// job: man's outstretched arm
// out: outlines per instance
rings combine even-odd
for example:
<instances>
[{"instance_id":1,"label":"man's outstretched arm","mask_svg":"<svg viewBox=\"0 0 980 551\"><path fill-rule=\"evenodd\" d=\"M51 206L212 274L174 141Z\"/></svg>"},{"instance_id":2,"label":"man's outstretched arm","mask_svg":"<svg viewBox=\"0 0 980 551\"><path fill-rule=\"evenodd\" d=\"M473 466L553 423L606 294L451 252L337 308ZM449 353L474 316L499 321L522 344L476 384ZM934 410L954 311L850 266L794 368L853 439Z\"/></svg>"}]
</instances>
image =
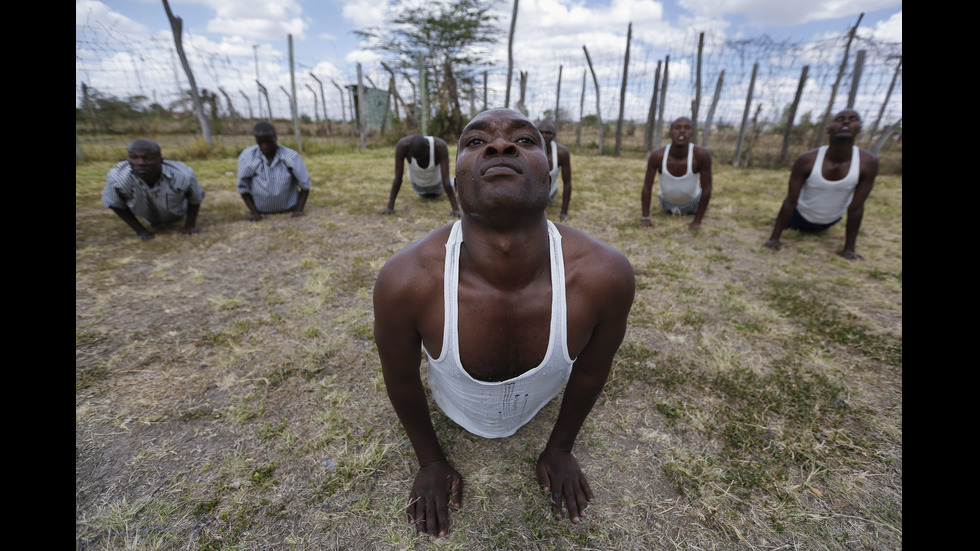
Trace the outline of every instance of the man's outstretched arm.
<instances>
[{"instance_id":1,"label":"man's outstretched arm","mask_svg":"<svg viewBox=\"0 0 980 551\"><path fill-rule=\"evenodd\" d=\"M855 251L856 240L863 218L865 202L873 187L878 171L879 162L876 156L861 150L861 169L860 178L847 212L847 217L845 233L845 244L839 255L849 260L862 259Z\"/></svg>"},{"instance_id":2,"label":"man's outstretched arm","mask_svg":"<svg viewBox=\"0 0 980 551\"><path fill-rule=\"evenodd\" d=\"M658 167L659 167L663 157L663 148L653 151L648 160L641 196L641 226L648 227L652 225L650 215L650 208L653 186Z\"/></svg>"},{"instance_id":3,"label":"man's outstretched arm","mask_svg":"<svg viewBox=\"0 0 980 551\"><path fill-rule=\"evenodd\" d=\"M185 226L178 232L185 235L192 235L200 232L196 226L196 222L200 207L200 203L189 203L186 211Z\"/></svg>"},{"instance_id":4,"label":"man's outstretched arm","mask_svg":"<svg viewBox=\"0 0 980 551\"><path fill-rule=\"evenodd\" d=\"M129 208L110 207L125 223L131 227L134 231L144 242L152 239L155 237L155 233L143 226Z\"/></svg>"},{"instance_id":5,"label":"man's outstretched arm","mask_svg":"<svg viewBox=\"0 0 980 551\"><path fill-rule=\"evenodd\" d=\"M436 158L440 168L440 174L443 188L451 204L452 210L452 216L461 217L461 212L458 206L454 189L451 184L451 180L449 174L449 159L448 146L444 143L436 143Z\"/></svg>"},{"instance_id":6,"label":"man's outstretched arm","mask_svg":"<svg viewBox=\"0 0 980 551\"><path fill-rule=\"evenodd\" d=\"M701 196L694 219L688 226L692 229L696 229L700 227L702 220L707 209L712 195L712 159L710 153L707 149L698 147L694 150L698 156L700 172L699 178L701 190Z\"/></svg>"},{"instance_id":7,"label":"man's outstretched arm","mask_svg":"<svg viewBox=\"0 0 980 551\"><path fill-rule=\"evenodd\" d=\"M563 398L557 421L544 450L539 457L536 469L539 483L549 495L553 515L560 519L564 499L569 519L574 523L580 522L582 513L594 496L584 474L572 453L575 440L585 420L602 390L608 377L614 356L624 338L628 316L634 296L635 282L632 268L626 258L617 252L616 257L606 262L596 263L597 271L602 270L607 273L589 277L590 281L605 282L588 287L596 290L587 298L598 310L597 320L588 343L576 359Z\"/></svg>"},{"instance_id":8,"label":"man's outstretched arm","mask_svg":"<svg viewBox=\"0 0 980 551\"><path fill-rule=\"evenodd\" d=\"M568 217L568 212L572 190L572 172L570 160L570 153L567 147L559 145L559 163L561 166L561 177L563 182L562 203L560 214L560 220L565 221Z\"/></svg>"},{"instance_id":9,"label":"man's outstretched arm","mask_svg":"<svg viewBox=\"0 0 980 551\"><path fill-rule=\"evenodd\" d=\"M411 306L411 298L406 297L412 290L411 286L404 285L404 263L393 257L379 275L374 293L375 333L385 383L389 399L415 450L419 466L410 495L408 510L409 521L413 523L418 533L436 537L446 536L449 529L449 504L458 507L462 505L462 476L448 463L434 430L419 371L421 359L421 338L416 330L414 318L417 310Z\"/></svg>"},{"instance_id":10,"label":"man's outstretched arm","mask_svg":"<svg viewBox=\"0 0 980 551\"><path fill-rule=\"evenodd\" d=\"M405 157L408 151L408 143L402 144L400 139L400 141L396 146L395 158L394 177L390 194L389 201L386 208L379 211L379 214L390 214L394 213L394 209L395 201L403 181Z\"/></svg>"},{"instance_id":11,"label":"man's outstretched arm","mask_svg":"<svg viewBox=\"0 0 980 551\"><path fill-rule=\"evenodd\" d=\"M787 195L783 202L775 222L771 237L764 243L765 247L778 251L782 245L779 239L797 206L798 200L804 184L813 168L816 153L807 153L798 157L794 164L790 176Z\"/></svg>"}]
</instances>

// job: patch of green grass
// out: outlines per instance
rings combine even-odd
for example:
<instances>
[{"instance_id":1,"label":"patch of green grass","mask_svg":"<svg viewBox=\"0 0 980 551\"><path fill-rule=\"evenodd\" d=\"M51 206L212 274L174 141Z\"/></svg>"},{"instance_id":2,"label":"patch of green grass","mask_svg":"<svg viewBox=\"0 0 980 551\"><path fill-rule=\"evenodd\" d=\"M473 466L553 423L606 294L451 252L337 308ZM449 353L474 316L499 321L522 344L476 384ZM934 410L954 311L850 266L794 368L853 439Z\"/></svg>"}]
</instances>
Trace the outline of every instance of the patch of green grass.
<instances>
[{"instance_id":1,"label":"patch of green grass","mask_svg":"<svg viewBox=\"0 0 980 551\"><path fill-rule=\"evenodd\" d=\"M261 416L264 412L264 408L261 404L253 405L252 403L257 401L260 396L258 393L253 393L234 400L230 415L238 423L243 424Z\"/></svg>"},{"instance_id":2,"label":"patch of green grass","mask_svg":"<svg viewBox=\"0 0 980 551\"><path fill-rule=\"evenodd\" d=\"M271 463L271 464L254 469L250 474L249 479L252 484L259 485L263 485L274 480L273 475L275 471L275 463Z\"/></svg>"},{"instance_id":3,"label":"patch of green grass","mask_svg":"<svg viewBox=\"0 0 980 551\"><path fill-rule=\"evenodd\" d=\"M193 507L192 512L193 516L198 517L209 515L213 512L220 502L220 498L217 497L208 501L198 503Z\"/></svg>"},{"instance_id":4,"label":"patch of green grass","mask_svg":"<svg viewBox=\"0 0 980 551\"><path fill-rule=\"evenodd\" d=\"M222 415L219 413L211 412L208 408L200 407L180 414L180 420L187 421L205 417L212 417L216 418Z\"/></svg>"},{"instance_id":5,"label":"patch of green grass","mask_svg":"<svg viewBox=\"0 0 980 551\"><path fill-rule=\"evenodd\" d=\"M81 370L76 372L76 392L90 387L97 382L105 379L109 373L107 368L103 363L90 368Z\"/></svg>"},{"instance_id":6,"label":"patch of green grass","mask_svg":"<svg viewBox=\"0 0 980 551\"><path fill-rule=\"evenodd\" d=\"M902 339L887 335L874 334L864 326L856 316L818 298L820 291L803 282L792 280L769 280L767 287L767 295L773 306L793 320L802 325L815 337L824 337L842 346L855 349L870 357L898 367L902 366Z\"/></svg>"},{"instance_id":7,"label":"patch of green grass","mask_svg":"<svg viewBox=\"0 0 980 551\"><path fill-rule=\"evenodd\" d=\"M653 383L653 371L646 362L658 354L657 350L652 350L641 344L633 342L624 342L616 354L611 372L604 391L609 397L614 397L627 389L637 381Z\"/></svg>"},{"instance_id":8,"label":"patch of green grass","mask_svg":"<svg viewBox=\"0 0 980 551\"><path fill-rule=\"evenodd\" d=\"M286 427L287 421L284 419L279 422L274 424L272 423L265 423L255 432L260 441L267 444L271 439L276 438L282 434Z\"/></svg>"}]
</instances>

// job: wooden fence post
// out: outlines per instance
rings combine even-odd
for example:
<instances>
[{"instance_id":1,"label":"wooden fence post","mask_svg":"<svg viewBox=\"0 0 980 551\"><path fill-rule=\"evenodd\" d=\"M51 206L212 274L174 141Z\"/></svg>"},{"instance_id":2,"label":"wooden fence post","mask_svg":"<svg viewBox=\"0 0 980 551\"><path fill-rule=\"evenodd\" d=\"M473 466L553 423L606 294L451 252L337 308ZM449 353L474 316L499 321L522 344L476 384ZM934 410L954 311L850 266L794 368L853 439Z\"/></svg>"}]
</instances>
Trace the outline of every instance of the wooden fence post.
<instances>
[{"instance_id":1,"label":"wooden fence post","mask_svg":"<svg viewBox=\"0 0 980 551\"><path fill-rule=\"evenodd\" d=\"M660 147L662 136L662 130L664 114L664 109L666 101L666 95L668 83L669 55L665 57L664 65L663 80L661 85L660 98L657 121L655 125L654 145L653 148L656 149Z\"/></svg>"},{"instance_id":2,"label":"wooden fence post","mask_svg":"<svg viewBox=\"0 0 980 551\"><path fill-rule=\"evenodd\" d=\"M849 109L853 109L854 107L861 77L863 71L863 67L866 55L866 50L859 50L856 57L847 106Z\"/></svg>"},{"instance_id":3,"label":"wooden fence post","mask_svg":"<svg viewBox=\"0 0 980 551\"><path fill-rule=\"evenodd\" d=\"M719 102L725 71L721 69L717 82L713 98L705 122L705 128L702 146L707 148L709 144L709 140L713 119L718 102Z\"/></svg>"},{"instance_id":4,"label":"wooden fence post","mask_svg":"<svg viewBox=\"0 0 980 551\"><path fill-rule=\"evenodd\" d=\"M884 115L885 110L891 95L901 71L902 61L902 56L899 56L897 65L892 79L884 100L880 109L877 117L868 136L868 144L870 144L877 130Z\"/></svg>"},{"instance_id":5,"label":"wooden fence post","mask_svg":"<svg viewBox=\"0 0 980 551\"><path fill-rule=\"evenodd\" d=\"M806 81L809 66L805 65L803 68L796 93L787 115L787 121L779 160L779 164L785 164L788 159L788 154L792 131L795 118L798 107Z\"/></svg>"},{"instance_id":6,"label":"wooden fence post","mask_svg":"<svg viewBox=\"0 0 980 551\"><path fill-rule=\"evenodd\" d=\"M587 72L583 69L583 77L582 90L580 102L580 112L579 121L577 126L576 137L576 147L581 147L582 121L584 113L584 102L586 87L586 82Z\"/></svg>"},{"instance_id":7,"label":"wooden fence post","mask_svg":"<svg viewBox=\"0 0 980 551\"><path fill-rule=\"evenodd\" d=\"M361 64L358 61L357 66L357 126L359 127L360 145L361 149L366 149L366 128L365 101L362 70Z\"/></svg>"},{"instance_id":8,"label":"wooden fence post","mask_svg":"<svg viewBox=\"0 0 980 551\"><path fill-rule=\"evenodd\" d=\"M759 65L757 62L753 65L753 69L747 96L738 138L735 151L731 165L738 168L740 160L751 105L755 82Z\"/></svg>"},{"instance_id":9,"label":"wooden fence post","mask_svg":"<svg viewBox=\"0 0 980 551\"><path fill-rule=\"evenodd\" d=\"M625 104L625 98L627 82L629 60L632 26L631 21L628 26L628 30L622 82L620 97L619 113L618 117L614 152L615 156L619 156L621 148L621 144L622 130Z\"/></svg>"},{"instance_id":10,"label":"wooden fence post","mask_svg":"<svg viewBox=\"0 0 980 551\"><path fill-rule=\"evenodd\" d=\"M701 99L701 91L702 85L701 81L702 75L702 59L704 40L704 32L700 32L697 58L696 81L695 98L692 105L692 109L693 133L691 143L698 143L698 118Z\"/></svg>"},{"instance_id":11,"label":"wooden fence post","mask_svg":"<svg viewBox=\"0 0 980 551\"><path fill-rule=\"evenodd\" d=\"M826 109L820 121L815 133L812 148L816 148L821 144L824 134L824 130L829 121L830 114L835 100L837 91L846 69L849 52L850 47L864 13L861 13L855 26L850 30L844 53L837 77L833 85L829 101Z\"/></svg>"},{"instance_id":12,"label":"wooden fence post","mask_svg":"<svg viewBox=\"0 0 980 551\"><path fill-rule=\"evenodd\" d=\"M597 118L599 126L599 141L598 146L600 157L603 153L604 145L604 131L601 114L600 99L600 90L598 82L587 48L583 44L583 49L585 53L586 59L593 78L596 94L596 98Z\"/></svg>"},{"instance_id":13,"label":"wooden fence post","mask_svg":"<svg viewBox=\"0 0 980 551\"><path fill-rule=\"evenodd\" d=\"M514 0L510 30L508 44L508 65L506 89L505 102L504 108L509 108L510 97L512 76L513 74L513 41L518 10L518 0Z\"/></svg>"},{"instance_id":14,"label":"wooden fence post","mask_svg":"<svg viewBox=\"0 0 980 551\"><path fill-rule=\"evenodd\" d=\"M658 59L651 102L649 107L646 127L645 132L644 146L647 153L650 153L653 149L653 139L654 129L657 117L657 107L662 65L662 61Z\"/></svg>"},{"instance_id":15,"label":"wooden fence post","mask_svg":"<svg viewBox=\"0 0 980 551\"><path fill-rule=\"evenodd\" d=\"M562 68L564 68L560 64L559 69L558 81L556 93L556 100L554 113L553 117L556 128L556 132L560 123L559 118L560 94L561 86Z\"/></svg>"}]
</instances>

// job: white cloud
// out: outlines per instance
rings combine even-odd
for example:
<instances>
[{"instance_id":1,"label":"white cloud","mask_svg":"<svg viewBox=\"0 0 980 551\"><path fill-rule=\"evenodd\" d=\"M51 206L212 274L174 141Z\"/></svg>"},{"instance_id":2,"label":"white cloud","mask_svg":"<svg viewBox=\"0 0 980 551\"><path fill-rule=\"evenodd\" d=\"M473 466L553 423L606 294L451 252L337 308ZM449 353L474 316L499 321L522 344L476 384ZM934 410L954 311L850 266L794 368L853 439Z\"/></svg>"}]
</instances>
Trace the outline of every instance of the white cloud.
<instances>
[{"instance_id":1,"label":"white cloud","mask_svg":"<svg viewBox=\"0 0 980 551\"><path fill-rule=\"evenodd\" d=\"M887 20L878 22L873 32L873 38L888 42L902 42L902 12L900 11L893 15Z\"/></svg>"},{"instance_id":2,"label":"white cloud","mask_svg":"<svg viewBox=\"0 0 980 551\"><path fill-rule=\"evenodd\" d=\"M365 27L383 25L384 20L388 7L388 2L385 0L380 1L374 0L339 0L343 5L342 14L345 19L351 22L354 28L359 30Z\"/></svg>"},{"instance_id":3,"label":"white cloud","mask_svg":"<svg viewBox=\"0 0 980 551\"><path fill-rule=\"evenodd\" d=\"M199 0L200 3L214 10L216 16L207 22L206 29L210 32L243 37L248 39L272 41L282 40L290 33L297 39L303 39L310 23L302 19L303 7L295 0Z\"/></svg>"},{"instance_id":4,"label":"white cloud","mask_svg":"<svg viewBox=\"0 0 980 551\"><path fill-rule=\"evenodd\" d=\"M783 0L678 0L678 5L696 14L715 17L740 14L747 16L752 23L759 25L788 26L823 20L850 16L902 5L901 0L814 0L806 2L794 2Z\"/></svg>"},{"instance_id":5,"label":"white cloud","mask_svg":"<svg viewBox=\"0 0 980 551\"><path fill-rule=\"evenodd\" d=\"M143 34L149 32L145 26L115 11L103 3L96 0L76 0L76 26L100 30L109 29L126 34Z\"/></svg>"}]
</instances>

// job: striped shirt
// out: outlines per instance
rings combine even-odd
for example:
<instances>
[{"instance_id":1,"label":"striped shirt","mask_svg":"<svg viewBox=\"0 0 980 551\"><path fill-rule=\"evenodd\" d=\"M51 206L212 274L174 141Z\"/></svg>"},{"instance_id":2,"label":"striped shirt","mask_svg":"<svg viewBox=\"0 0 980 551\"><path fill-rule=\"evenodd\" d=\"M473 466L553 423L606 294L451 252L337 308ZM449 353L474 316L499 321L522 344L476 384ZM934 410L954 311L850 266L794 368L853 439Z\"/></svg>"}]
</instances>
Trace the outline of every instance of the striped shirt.
<instances>
[{"instance_id":1,"label":"striped shirt","mask_svg":"<svg viewBox=\"0 0 980 551\"><path fill-rule=\"evenodd\" d=\"M278 144L276 153L271 163L265 157L257 144L245 149L239 157L237 191L241 194L251 194L256 207L261 213L274 213L288 211L294 208L298 200L299 190L309 190L312 186L309 174L302 157L296 151Z\"/></svg>"},{"instance_id":2,"label":"striped shirt","mask_svg":"<svg viewBox=\"0 0 980 551\"><path fill-rule=\"evenodd\" d=\"M102 198L103 205L110 208L128 209L135 215L144 219L151 225L155 225L177 221L185 216L188 204L199 204L203 201L205 193L197 180L193 169L181 162L163 159L160 178L152 188L138 176L132 172L129 160L120 162L108 172Z\"/></svg>"}]
</instances>

